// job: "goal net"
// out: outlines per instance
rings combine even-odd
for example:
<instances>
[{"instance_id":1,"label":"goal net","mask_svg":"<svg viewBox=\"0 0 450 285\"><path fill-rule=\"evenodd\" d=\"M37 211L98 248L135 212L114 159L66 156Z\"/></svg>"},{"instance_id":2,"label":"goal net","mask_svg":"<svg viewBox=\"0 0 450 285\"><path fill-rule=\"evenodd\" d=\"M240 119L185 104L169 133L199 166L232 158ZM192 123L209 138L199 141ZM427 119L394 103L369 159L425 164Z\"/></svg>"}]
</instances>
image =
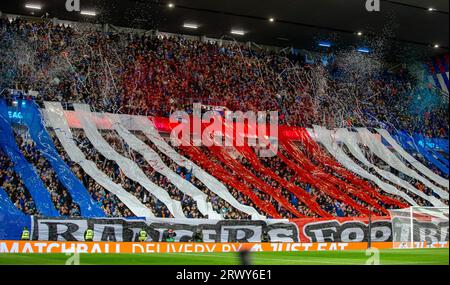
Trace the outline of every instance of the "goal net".
<instances>
[{"instance_id":1,"label":"goal net","mask_svg":"<svg viewBox=\"0 0 450 285\"><path fill-rule=\"evenodd\" d=\"M448 247L449 237L449 207L410 207L410 208L390 210L390 212L392 227L393 248L413 248L436 247Z\"/></svg>"}]
</instances>

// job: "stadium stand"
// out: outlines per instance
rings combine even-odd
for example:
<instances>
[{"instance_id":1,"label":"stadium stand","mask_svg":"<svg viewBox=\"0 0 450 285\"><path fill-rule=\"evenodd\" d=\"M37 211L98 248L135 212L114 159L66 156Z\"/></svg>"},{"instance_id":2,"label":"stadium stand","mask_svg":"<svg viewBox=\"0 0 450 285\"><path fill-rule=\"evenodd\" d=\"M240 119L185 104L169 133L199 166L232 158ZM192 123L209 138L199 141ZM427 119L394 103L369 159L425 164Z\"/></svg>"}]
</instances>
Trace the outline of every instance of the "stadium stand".
<instances>
[{"instance_id":1,"label":"stadium stand","mask_svg":"<svg viewBox=\"0 0 450 285\"><path fill-rule=\"evenodd\" d=\"M405 109L411 100L413 78L405 69L393 74L386 72L375 78L367 78L364 91L333 69L328 70L319 64L306 63L294 55L252 49L239 43L224 45L187 39L181 36L165 37L137 36L91 30L81 32L73 28L18 19L10 21L1 19L0 26L2 53L19 43L36 51L32 62L13 64L11 57L1 55L2 87L12 90L36 90L41 96L38 101L25 92L7 91L0 100L0 198L2 211L13 211L11 204L25 215L51 217L140 217L185 219L240 220L388 216L389 210L417 206L448 206L448 148L436 150L422 144L428 138L448 138L448 110L440 105L417 117ZM155 121L159 118L167 118L178 109L192 113L193 102L244 111L277 110L284 132L280 136L278 153L271 157L259 157L261 146L196 146L190 139L181 146L174 146ZM327 95L318 95L314 89L317 82L317 72L332 74L326 80ZM365 92L366 103L363 113L351 100L337 102L349 94L357 95ZM19 110L22 117L17 119L11 117L11 110ZM112 55L109 62L102 61L105 54Z\"/></svg>"}]
</instances>

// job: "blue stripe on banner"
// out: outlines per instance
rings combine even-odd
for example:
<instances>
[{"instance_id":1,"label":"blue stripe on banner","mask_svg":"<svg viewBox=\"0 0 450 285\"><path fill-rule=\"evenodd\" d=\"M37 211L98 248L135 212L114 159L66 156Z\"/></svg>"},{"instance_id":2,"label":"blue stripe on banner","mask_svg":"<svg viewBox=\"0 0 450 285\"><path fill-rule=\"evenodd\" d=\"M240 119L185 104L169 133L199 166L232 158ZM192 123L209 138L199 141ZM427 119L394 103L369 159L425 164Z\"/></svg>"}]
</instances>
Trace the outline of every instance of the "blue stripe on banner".
<instances>
[{"instance_id":1,"label":"blue stripe on banner","mask_svg":"<svg viewBox=\"0 0 450 285\"><path fill-rule=\"evenodd\" d=\"M30 193L36 205L36 207L41 214L48 217L59 217L60 215L53 205L50 194L47 190L40 178L31 164L26 159L21 152L16 143L12 129L9 121L7 105L4 99L0 97L0 146L4 152L14 164L14 169L21 179Z\"/></svg>"},{"instance_id":2,"label":"blue stripe on banner","mask_svg":"<svg viewBox=\"0 0 450 285\"><path fill-rule=\"evenodd\" d=\"M437 85L440 89L445 91L448 92L448 80L446 74L442 74L439 66L435 60L433 60L432 63L436 73L433 76L435 81ZM439 80L438 74L442 75L444 82L442 83L446 84L443 86Z\"/></svg>"},{"instance_id":3,"label":"blue stripe on banner","mask_svg":"<svg viewBox=\"0 0 450 285\"><path fill-rule=\"evenodd\" d=\"M445 71L445 72L449 72L449 68L447 63L446 62L445 57L441 56L443 57L439 57L441 58L439 59L442 65L443 67L444 65Z\"/></svg>"},{"instance_id":4,"label":"blue stripe on banner","mask_svg":"<svg viewBox=\"0 0 450 285\"><path fill-rule=\"evenodd\" d=\"M446 90L449 90L449 81L448 77L446 73L441 73L441 77L442 76L444 81L447 88Z\"/></svg>"},{"instance_id":5,"label":"blue stripe on banner","mask_svg":"<svg viewBox=\"0 0 450 285\"><path fill-rule=\"evenodd\" d=\"M448 169L449 166L449 161L444 157L437 151L433 150L435 149L430 149L430 150L435 157L444 164Z\"/></svg>"},{"instance_id":6,"label":"blue stripe on banner","mask_svg":"<svg viewBox=\"0 0 450 285\"><path fill-rule=\"evenodd\" d=\"M422 146L422 143L425 143L425 138L420 135L415 135L414 137L410 137L406 132L402 131L398 131L396 137L397 142L399 142L402 147L411 154L413 154L413 152L417 152L421 154L427 161L428 165L436 167L443 173L447 175L449 174L449 169L439 161L431 154L430 154L426 148L426 146Z\"/></svg>"},{"instance_id":7,"label":"blue stripe on banner","mask_svg":"<svg viewBox=\"0 0 450 285\"><path fill-rule=\"evenodd\" d=\"M30 230L31 221L31 217L26 215L17 208L10 199L7 193L0 186L0 240L16 240L20 239L22 231L24 227L28 227Z\"/></svg>"},{"instance_id":8,"label":"blue stripe on banner","mask_svg":"<svg viewBox=\"0 0 450 285\"><path fill-rule=\"evenodd\" d=\"M50 136L44 126L41 114L34 101L23 100L24 103L18 103L19 112L26 108L25 112L22 112L25 124L28 126L29 132L33 140L36 144L36 148L40 151L50 164L55 172L58 179L64 187L68 190L72 197L74 202L80 206L81 215L88 218L93 217L105 217L105 214L101 208L96 204L90 196L88 191L75 175L73 173L63 160L56 149Z\"/></svg>"},{"instance_id":9,"label":"blue stripe on banner","mask_svg":"<svg viewBox=\"0 0 450 285\"><path fill-rule=\"evenodd\" d=\"M433 64L431 63L427 64L425 64L427 72L429 75L429 80L432 85L434 81L434 85L436 88L440 88L440 85L437 77L435 72L433 72L431 65Z\"/></svg>"},{"instance_id":10,"label":"blue stripe on banner","mask_svg":"<svg viewBox=\"0 0 450 285\"><path fill-rule=\"evenodd\" d=\"M425 145L426 139L421 135L416 134L413 139L413 142L417 149L431 165L433 165L439 169L441 171L447 175L449 174L449 168L442 163L436 158L428 151L429 147L427 147L426 143Z\"/></svg>"}]
</instances>

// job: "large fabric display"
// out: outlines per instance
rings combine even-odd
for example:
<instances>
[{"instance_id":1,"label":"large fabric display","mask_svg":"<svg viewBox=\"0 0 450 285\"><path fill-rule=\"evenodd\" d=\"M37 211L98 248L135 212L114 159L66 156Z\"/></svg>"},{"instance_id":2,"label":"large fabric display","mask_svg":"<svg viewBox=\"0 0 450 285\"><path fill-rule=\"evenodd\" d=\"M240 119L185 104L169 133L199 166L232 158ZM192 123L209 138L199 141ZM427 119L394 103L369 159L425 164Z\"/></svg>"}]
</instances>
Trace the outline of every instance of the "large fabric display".
<instances>
[{"instance_id":1,"label":"large fabric display","mask_svg":"<svg viewBox=\"0 0 450 285\"><path fill-rule=\"evenodd\" d=\"M311 153L315 160L332 170L333 174L336 174L344 178L344 180L348 182L348 185L356 186L358 189L362 190L372 197L373 197L389 205L395 205L398 207L403 207L408 206L397 199L392 198L383 194L378 191L370 184L365 180L356 176L355 174L348 170L331 157L332 156L318 145L317 142L312 139L308 130L302 127L298 132L301 140L307 153Z\"/></svg>"},{"instance_id":2,"label":"large fabric display","mask_svg":"<svg viewBox=\"0 0 450 285\"><path fill-rule=\"evenodd\" d=\"M78 118L82 126L86 136L99 153L103 155L107 159L116 162L125 175L130 179L138 183L152 195L166 206L175 218L185 218L180 201L177 201L171 198L169 194L163 189L152 182L135 162L121 155L117 152L114 149L103 137L98 130L93 120L89 105L73 104Z\"/></svg>"},{"instance_id":3,"label":"large fabric display","mask_svg":"<svg viewBox=\"0 0 450 285\"><path fill-rule=\"evenodd\" d=\"M228 134L234 134L234 128L225 123L225 134L228 140L232 141L235 146L233 149L242 155L245 159L251 163L252 167L260 172L267 177L269 177L278 183L302 202L313 212L317 214L321 217L330 217L330 214L323 210L318 203L314 201L310 195L303 189L287 181L278 175L273 171L265 167L255 153L248 144L248 142L242 146L239 145L235 137L229 137ZM272 149L273 155L275 155L278 150L278 142L270 142L261 135L258 138L260 144L264 144ZM247 131L255 134L259 134L259 130L250 124L248 124ZM241 136L245 137L245 134L238 134Z\"/></svg>"},{"instance_id":4,"label":"large fabric display","mask_svg":"<svg viewBox=\"0 0 450 285\"><path fill-rule=\"evenodd\" d=\"M20 238L24 226L30 229L31 219L17 208L12 202L9 197L7 193L0 186L0 240L16 240Z\"/></svg>"},{"instance_id":5,"label":"large fabric display","mask_svg":"<svg viewBox=\"0 0 450 285\"><path fill-rule=\"evenodd\" d=\"M315 188L321 191L326 194L332 198L345 203L355 209L359 212L364 215L370 215L371 211L357 203L347 195L326 181L313 176L305 167L305 166L301 164L305 161L300 161L300 165L294 162L290 159L281 153L276 154L286 165L297 173L301 182L309 184Z\"/></svg>"},{"instance_id":6,"label":"large fabric display","mask_svg":"<svg viewBox=\"0 0 450 285\"><path fill-rule=\"evenodd\" d=\"M88 175L95 181L105 189L115 195L123 203L128 207L133 214L139 217L155 217L151 210L147 208L134 196L112 181L106 174L99 170L94 162L87 160L85 156L75 143L68 124L64 116L64 111L60 103L54 102L45 102L45 111L47 124L52 127L59 141L72 161L79 165L84 171Z\"/></svg>"},{"instance_id":7,"label":"large fabric display","mask_svg":"<svg viewBox=\"0 0 450 285\"><path fill-rule=\"evenodd\" d=\"M304 182L309 184L330 196L332 198L343 202L357 210L359 212L365 215L370 215L371 211L368 209L355 202L347 193L350 193L374 206L381 211L385 211L369 196L367 194L352 187L347 188L346 184L330 174L324 172L324 170L313 164L310 159L305 154L294 149L289 142L282 138L281 144L289 153L289 155L295 158L295 162L291 161L288 157L280 153L278 155L280 159L292 169L296 171ZM316 156L316 152L312 150L313 151L307 152L312 156ZM300 136L300 140L305 141Z\"/></svg>"},{"instance_id":8,"label":"large fabric display","mask_svg":"<svg viewBox=\"0 0 450 285\"><path fill-rule=\"evenodd\" d=\"M380 142L373 140L373 135L368 129L364 128L358 128L357 130L362 143L366 145L374 154L384 161L389 165L395 169L419 181L438 195L443 198L448 200L448 193L442 189L436 186L425 178L412 169L409 168L396 156L385 146Z\"/></svg>"},{"instance_id":9,"label":"large fabric display","mask_svg":"<svg viewBox=\"0 0 450 285\"><path fill-rule=\"evenodd\" d=\"M417 203L409 196L405 193L399 190L395 187L383 181L376 176L368 172L361 167L357 164L349 157L345 153L337 144L335 140L334 141L331 135L331 131L319 126L314 126L314 131L315 137L327 150L336 160L349 170L358 175L362 177L372 181L381 189L387 193L394 195L400 196L413 206L417 206Z\"/></svg>"},{"instance_id":10,"label":"large fabric display","mask_svg":"<svg viewBox=\"0 0 450 285\"><path fill-rule=\"evenodd\" d=\"M155 151L128 131L124 126L133 121L133 116L124 116L108 114L108 118L112 124L114 129L130 148L139 153L148 163L156 171L164 176L183 193L191 197L196 201L199 211L210 219L221 219L222 217L219 213L215 212L210 202L207 202L207 195L199 190L195 186L185 179L181 177L173 171L166 165Z\"/></svg>"},{"instance_id":11,"label":"large fabric display","mask_svg":"<svg viewBox=\"0 0 450 285\"><path fill-rule=\"evenodd\" d=\"M295 156L299 165L291 163L287 157L278 149L276 154L293 170L300 174L299 179L308 183L316 187L320 190L327 193L332 197L346 203L362 213L368 214L370 211L362 207L358 204L345 193L340 190L348 191L347 187L340 188L344 183L336 178L325 173L320 169L313 165L307 157L293 153L292 149L286 149L290 154ZM270 149L275 150L277 146L279 149L279 144L286 148L286 138L283 136L277 139L276 143L270 141ZM385 210L369 197L368 197L363 193L359 192L356 194L364 200L369 199L368 203L374 206L383 212ZM267 139L263 139L264 135L259 134L258 129L253 129L250 123L248 126L248 131L259 135L257 139L266 144L269 145L269 141ZM252 159L253 161L257 157L248 156L247 159ZM268 171L267 175L271 176ZM363 198L358 194L362 194Z\"/></svg>"},{"instance_id":12,"label":"large fabric display","mask_svg":"<svg viewBox=\"0 0 450 285\"><path fill-rule=\"evenodd\" d=\"M318 164L322 162L318 155L313 152L309 153L308 151L304 153L293 147L291 143L283 140L282 144L284 148L288 151L290 155L296 159L300 164L300 166L304 168L314 176L319 179L330 185L330 187L335 187L337 191L340 191L346 194L348 198L353 200L353 197L355 197L367 203L384 214L388 214L385 208L379 205L375 199L369 195L369 191L363 191L367 189L362 188L364 187L358 188L352 184L338 178L331 173L329 173L324 169L325 165L324 163L323 166L324 167L315 165L312 161L314 159L319 161ZM354 195L352 197L349 195Z\"/></svg>"},{"instance_id":13,"label":"large fabric display","mask_svg":"<svg viewBox=\"0 0 450 285\"><path fill-rule=\"evenodd\" d=\"M290 212L296 217L304 217L278 190L272 187L260 179L244 167L232 157L230 155L223 147L212 146L208 149L210 149L210 153L214 155L217 158L225 165L234 171L240 178L249 183L258 189L262 192L269 195L283 207Z\"/></svg>"},{"instance_id":14,"label":"large fabric display","mask_svg":"<svg viewBox=\"0 0 450 285\"><path fill-rule=\"evenodd\" d=\"M281 216L270 202L260 199L250 188L235 177L231 175L220 165L211 161L209 156L207 156L201 151L196 147L191 145L189 146L180 146L195 162L203 168L208 170L214 173L214 176L235 189L240 192L247 197L259 208L266 214L268 218L281 218Z\"/></svg>"},{"instance_id":15,"label":"large fabric display","mask_svg":"<svg viewBox=\"0 0 450 285\"><path fill-rule=\"evenodd\" d=\"M339 133L343 143L345 144L352 155L362 163L370 169L371 168L376 172L382 177L387 180L420 197L428 201L438 208L446 205L434 196L429 196L417 189L409 183L389 172L379 168L368 161L364 155L358 144L357 138L346 129L339 129L335 132Z\"/></svg>"},{"instance_id":16,"label":"large fabric display","mask_svg":"<svg viewBox=\"0 0 450 285\"><path fill-rule=\"evenodd\" d=\"M36 105L33 101L29 101L24 105L27 110L24 121L28 128L31 137L36 144L36 148L40 151L50 164L55 172L56 176L61 183L69 192L74 202L80 206L81 215L84 217L102 217L105 215L103 211L93 200L89 195L89 193L82 183L78 180L70 169L62 159L58 153L49 134L47 132L44 126L41 114Z\"/></svg>"},{"instance_id":17,"label":"large fabric display","mask_svg":"<svg viewBox=\"0 0 450 285\"><path fill-rule=\"evenodd\" d=\"M302 202L309 207L309 209L322 217L329 217L330 215L320 207L305 190L287 181L283 178L279 176L271 170L267 168L261 163L252 149L251 150L249 146L237 147L236 148L252 165L256 169L257 169L269 177L270 177L279 183L298 198Z\"/></svg>"},{"instance_id":18,"label":"large fabric display","mask_svg":"<svg viewBox=\"0 0 450 285\"><path fill-rule=\"evenodd\" d=\"M133 117L133 125L145 134L147 138L155 144L158 149L178 165L187 169L191 169L194 176L198 179L211 191L230 204L234 208L252 216L252 219L261 219L266 218L257 212L255 208L239 203L231 194L225 186L216 178L191 161L181 155L165 142L153 124L148 118L140 117Z\"/></svg>"},{"instance_id":19,"label":"large fabric display","mask_svg":"<svg viewBox=\"0 0 450 285\"><path fill-rule=\"evenodd\" d=\"M449 181L438 175L433 172L417 160L403 149L390 134L386 130L382 129L376 129L377 132L392 146L394 150L398 153L410 164L421 173L433 181L444 187L448 189L449 187Z\"/></svg>"},{"instance_id":20,"label":"large fabric display","mask_svg":"<svg viewBox=\"0 0 450 285\"><path fill-rule=\"evenodd\" d=\"M447 158L446 158L437 151L433 149L429 149L429 150L433 156L434 156L447 167L447 170L449 166L449 162Z\"/></svg>"},{"instance_id":21,"label":"large fabric display","mask_svg":"<svg viewBox=\"0 0 450 285\"><path fill-rule=\"evenodd\" d=\"M0 147L14 164L14 170L19 176L31 195L35 203L37 209L41 214L48 217L57 217L61 215L58 212L52 202L51 197L45 186L33 167L26 159L21 152L16 143L11 125L9 120L7 106L4 99L0 99Z\"/></svg>"},{"instance_id":22,"label":"large fabric display","mask_svg":"<svg viewBox=\"0 0 450 285\"><path fill-rule=\"evenodd\" d=\"M436 157L448 167L449 163L448 159L444 157L437 151L438 149L448 154L448 146L449 142L448 139L438 139L428 138L424 136L421 134L416 133L412 135L412 139L415 145L419 145L423 146L428 150L432 152ZM401 133L406 134L408 133L404 131L400 131Z\"/></svg>"}]
</instances>

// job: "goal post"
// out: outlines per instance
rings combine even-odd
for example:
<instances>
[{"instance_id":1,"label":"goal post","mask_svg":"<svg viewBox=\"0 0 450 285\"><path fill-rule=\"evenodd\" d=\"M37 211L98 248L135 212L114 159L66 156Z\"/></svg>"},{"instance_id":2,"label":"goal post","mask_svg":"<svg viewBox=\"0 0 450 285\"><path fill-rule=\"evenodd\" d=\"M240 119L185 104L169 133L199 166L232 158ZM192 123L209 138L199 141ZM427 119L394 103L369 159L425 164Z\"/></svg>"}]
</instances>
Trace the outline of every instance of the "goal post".
<instances>
[{"instance_id":1,"label":"goal post","mask_svg":"<svg viewBox=\"0 0 450 285\"><path fill-rule=\"evenodd\" d=\"M391 218L392 228L392 234L393 248L413 248L436 247L441 247L448 246L449 238L449 207L428 207L412 206L414 207L393 210L389 210Z\"/></svg>"}]
</instances>

